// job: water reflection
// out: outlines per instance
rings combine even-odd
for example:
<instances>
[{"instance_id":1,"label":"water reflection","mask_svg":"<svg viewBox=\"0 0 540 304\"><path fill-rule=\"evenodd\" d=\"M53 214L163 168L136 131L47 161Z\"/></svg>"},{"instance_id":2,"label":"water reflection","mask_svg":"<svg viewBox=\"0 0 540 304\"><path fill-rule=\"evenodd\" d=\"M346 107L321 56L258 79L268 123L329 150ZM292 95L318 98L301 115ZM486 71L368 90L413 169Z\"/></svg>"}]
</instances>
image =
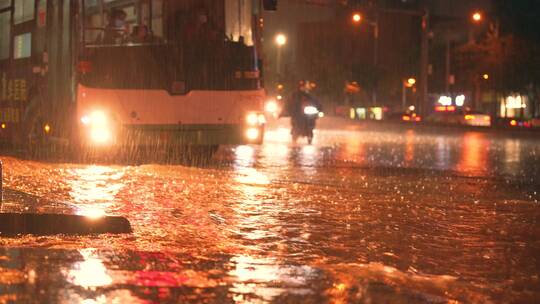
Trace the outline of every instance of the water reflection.
<instances>
[{"instance_id":1,"label":"water reflection","mask_svg":"<svg viewBox=\"0 0 540 304\"><path fill-rule=\"evenodd\" d=\"M312 145L302 146L299 161L301 168L305 175L309 176L313 176L317 174L317 167L321 164L321 160L319 150L316 146Z\"/></svg>"},{"instance_id":2,"label":"water reflection","mask_svg":"<svg viewBox=\"0 0 540 304\"><path fill-rule=\"evenodd\" d=\"M522 149L520 140L512 139L506 139L504 142L504 169L505 173L514 175L519 173L522 159L521 160L521 155Z\"/></svg>"},{"instance_id":3,"label":"water reflection","mask_svg":"<svg viewBox=\"0 0 540 304\"><path fill-rule=\"evenodd\" d=\"M363 163L365 160L365 148L364 143L356 138L353 138L355 139L345 142L343 149L342 147L341 159L345 160L346 161L352 161L358 163Z\"/></svg>"},{"instance_id":4,"label":"water reflection","mask_svg":"<svg viewBox=\"0 0 540 304\"><path fill-rule=\"evenodd\" d=\"M305 266L291 266L279 265L279 261L273 258L263 258L243 255L239 255L231 259L232 269L228 274L236 278L230 291L235 294L233 299L238 303L250 303L249 296L254 295L266 301L272 301L277 297L287 292L298 294L308 294L313 291L305 287L308 283L309 279L315 277L315 271L311 267Z\"/></svg>"},{"instance_id":5,"label":"water reflection","mask_svg":"<svg viewBox=\"0 0 540 304\"><path fill-rule=\"evenodd\" d=\"M271 161L271 166L273 167L278 166L282 167L287 165L289 161L289 157L291 150L287 144L281 143L268 143L262 146L262 156L266 159Z\"/></svg>"},{"instance_id":6,"label":"water reflection","mask_svg":"<svg viewBox=\"0 0 540 304\"><path fill-rule=\"evenodd\" d=\"M435 167L439 169L446 169L450 167L451 159L451 147L448 139L442 136L438 136L437 138L436 136L436 162Z\"/></svg>"},{"instance_id":7,"label":"water reflection","mask_svg":"<svg viewBox=\"0 0 540 304\"><path fill-rule=\"evenodd\" d=\"M64 273L67 281L72 284L88 289L99 287L107 286L113 283L112 277L108 273L107 269L97 254L95 249L84 249L79 251L83 259L83 261L75 263L71 269Z\"/></svg>"},{"instance_id":8,"label":"water reflection","mask_svg":"<svg viewBox=\"0 0 540 304\"><path fill-rule=\"evenodd\" d=\"M77 214L97 218L105 215L113 205L116 196L125 185L123 182L124 170L103 166L88 166L90 167L71 169L72 178L68 179L68 185L72 188L69 192L72 201L76 204L77 210Z\"/></svg>"},{"instance_id":9,"label":"water reflection","mask_svg":"<svg viewBox=\"0 0 540 304\"><path fill-rule=\"evenodd\" d=\"M463 135L463 142L461 146L461 154L460 159L456 166L456 170L459 172L475 175L484 175L487 171L487 166L488 154L490 147L490 142L485 137L485 133L468 132Z\"/></svg>"},{"instance_id":10,"label":"water reflection","mask_svg":"<svg viewBox=\"0 0 540 304\"><path fill-rule=\"evenodd\" d=\"M407 130L405 137L405 144L404 165L406 166L410 166L413 162L415 158L415 138L416 140L415 132L411 130Z\"/></svg>"},{"instance_id":11,"label":"water reflection","mask_svg":"<svg viewBox=\"0 0 540 304\"><path fill-rule=\"evenodd\" d=\"M241 150L236 152L236 159L234 164L235 176L235 183L231 190L236 193L237 200L232 207L234 215L234 223L230 229L239 241L238 247L242 252L231 257L229 275L234 278L230 291L233 295L233 300L238 303L247 303L274 300L282 294L291 292L291 289L299 289L293 292L303 292L307 293L311 291L300 287L306 285L306 281L312 269L306 266L294 266L286 265L280 257L282 252L288 249L282 233L286 224L281 222L280 214L287 212L281 202L277 202L269 199L268 186L272 184L267 174L253 167L246 167L245 164L253 164L255 155L246 148ZM281 144L274 144L267 147L262 153L266 159L275 156L278 162L283 163L288 161L288 156L291 151L288 147ZM301 161L304 165L315 166L316 148L311 146L301 151Z\"/></svg>"}]
</instances>

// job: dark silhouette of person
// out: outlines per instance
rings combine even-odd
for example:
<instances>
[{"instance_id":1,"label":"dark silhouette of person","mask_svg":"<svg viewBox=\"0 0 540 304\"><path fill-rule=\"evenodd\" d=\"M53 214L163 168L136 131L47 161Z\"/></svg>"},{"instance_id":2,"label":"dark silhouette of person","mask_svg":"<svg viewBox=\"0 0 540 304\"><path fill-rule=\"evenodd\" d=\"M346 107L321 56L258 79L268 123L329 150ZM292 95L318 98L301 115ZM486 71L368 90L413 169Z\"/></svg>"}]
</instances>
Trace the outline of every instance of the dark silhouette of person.
<instances>
[{"instance_id":1,"label":"dark silhouette of person","mask_svg":"<svg viewBox=\"0 0 540 304\"><path fill-rule=\"evenodd\" d=\"M150 43L159 43L160 39L154 35L146 25L137 25L133 27L133 30L130 36L130 42L139 44Z\"/></svg>"},{"instance_id":2,"label":"dark silhouette of person","mask_svg":"<svg viewBox=\"0 0 540 304\"><path fill-rule=\"evenodd\" d=\"M219 31L212 24L208 9L204 7L200 7L195 9L193 14L189 16L183 28L182 40L188 61L188 65L186 66L187 72L193 86L201 88L209 88L215 80L210 78L215 77L214 72L209 70L217 64L218 58L220 55Z\"/></svg>"},{"instance_id":3,"label":"dark silhouette of person","mask_svg":"<svg viewBox=\"0 0 540 304\"><path fill-rule=\"evenodd\" d=\"M105 44L117 44L122 43L126 36L128 30L128 26L126 21L127 15L123 10L116 9L111 11L109 18L108 24L105 29L104 37L103 42Z\"/></svg>"}]
</instances>

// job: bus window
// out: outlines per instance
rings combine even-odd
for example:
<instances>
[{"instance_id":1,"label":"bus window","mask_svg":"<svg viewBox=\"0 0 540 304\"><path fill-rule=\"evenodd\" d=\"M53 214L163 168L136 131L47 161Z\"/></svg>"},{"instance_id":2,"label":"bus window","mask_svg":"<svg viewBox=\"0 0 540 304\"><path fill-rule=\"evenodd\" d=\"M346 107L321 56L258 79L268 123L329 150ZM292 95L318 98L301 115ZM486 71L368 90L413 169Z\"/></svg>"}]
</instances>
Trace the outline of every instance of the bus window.
<instances>
[{"instance_id":1,"label":"bus window","mask_svg":"<svg viewBox=\"0 0 540 304\"><path fill-rule=\"evenodd\" d=\"M10 31L11 27L11 11L5 11L0 14L0 60L8 59L10 54L10 47L11 35Z\"/></svg>"},{"instance_id":2,"label":"bus window","mask_svg":"<svg viewBox=\"0 0 540 304\"><path fill-rule=\"evenodd\" d=\"M15 0L14 23L17 24L32 20L34 19L35 9L35 0Z\"/></svg>"},{"instance_id":3,"label":"bus window","mask_svg":"<svg viewBox=\"0 0 540 304\"><path fill-rule=\"evenodd\" d=\"M254 13L253 1L241 0L225 0L226 13L225 20L226 35L234 41L240 41L240 37L243 37L244 42L247 46L251 46L254 44L253 37L253 11Z\"/></svg>"},{"instance_id":4,"label":"bus window","mask_svg":"<svg viewBox=\"0 0 540 304\"><path fill-rule=\"evenodd\" d=\"M138 29L143 28L147 29L148 34L156 39L148 39L148 41L160 41L163 34L162 8L163 4L163 0L135 0L131 1L121 0L85 0L85 42L89 44L129 44L132 40L132 35L135 35ZM119 11L123 15L121 19L122 24L113 24ZM115 39L106 39L112 34Z\"/></svg>"},{"instance_id":5,"label":"bus window","mask_svg":"<svg viewBox=\"0 0 540 304\"><path fill-rule=\"evenodd\" d=\"M151 13L152 16L151 27L153 34L159 37L164 37L163 26L163 1L161 0L153 0L151 8L152 8Z\"/></svg>"}]
</instances>

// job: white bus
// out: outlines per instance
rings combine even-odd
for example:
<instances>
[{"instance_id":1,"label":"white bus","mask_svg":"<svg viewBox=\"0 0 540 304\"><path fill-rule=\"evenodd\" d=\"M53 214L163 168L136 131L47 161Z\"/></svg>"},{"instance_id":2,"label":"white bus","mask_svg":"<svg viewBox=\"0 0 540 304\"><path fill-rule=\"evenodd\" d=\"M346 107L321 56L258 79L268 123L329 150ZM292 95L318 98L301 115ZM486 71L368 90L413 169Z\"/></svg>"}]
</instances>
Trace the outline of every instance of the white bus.
<instances>
[{"instance_id":1,"label":"white bus","mask_svg":"<svg viewBox=\"0 0 540 304\"><path fill-rule=\"evenodd\" d=\"M255 0L0 0L0 138L5 142L18 144L39 150L54 143L90 150L105 151L137 147L164 148L176 151L191 147L210 156L220 145L262 143L265 121L263 113L264 91L262 87L258 53L261 29L259 21L261 1Z\"/></svg>"}]
</instances>

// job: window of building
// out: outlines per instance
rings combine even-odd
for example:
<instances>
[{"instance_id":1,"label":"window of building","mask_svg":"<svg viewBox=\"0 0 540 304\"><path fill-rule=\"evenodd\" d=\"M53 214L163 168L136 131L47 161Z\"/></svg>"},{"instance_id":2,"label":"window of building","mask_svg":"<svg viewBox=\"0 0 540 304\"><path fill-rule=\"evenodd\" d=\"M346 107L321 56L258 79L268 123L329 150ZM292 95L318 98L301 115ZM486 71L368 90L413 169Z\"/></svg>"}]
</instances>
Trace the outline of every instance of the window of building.
<instances>
[{"instance_id":1,"label":"window of building","mask_svg":"<svg viewBox=\"0 0 540 304\"><path fill-rule=\"evenodd\" d=\"M17 24L32 20L34 19L35 9L35 0L15 0L14 23Z\"/></svg>"},{"instance_id":2,"label":"window of building","mask_svg":"<svg viewBox=\"0 0 540 304\"><path fill-rule=\"evenodd\" d=\"M15 36L14 39L14 58L17 59L27 58L31 56L32 42L32 37L31 33L26 33L24 34Z\"/></svg>"},{"instance_id":3,"label":"window of building","mask_svg":"<svg viewBox=\"0 0 540 304\"><path fill-rule=\"evenodd\" d=\"M9 58L10 52L11 29L11 11L6 11L0 14L0 60L7 59Z\"/></svg>"}]
</instances>

